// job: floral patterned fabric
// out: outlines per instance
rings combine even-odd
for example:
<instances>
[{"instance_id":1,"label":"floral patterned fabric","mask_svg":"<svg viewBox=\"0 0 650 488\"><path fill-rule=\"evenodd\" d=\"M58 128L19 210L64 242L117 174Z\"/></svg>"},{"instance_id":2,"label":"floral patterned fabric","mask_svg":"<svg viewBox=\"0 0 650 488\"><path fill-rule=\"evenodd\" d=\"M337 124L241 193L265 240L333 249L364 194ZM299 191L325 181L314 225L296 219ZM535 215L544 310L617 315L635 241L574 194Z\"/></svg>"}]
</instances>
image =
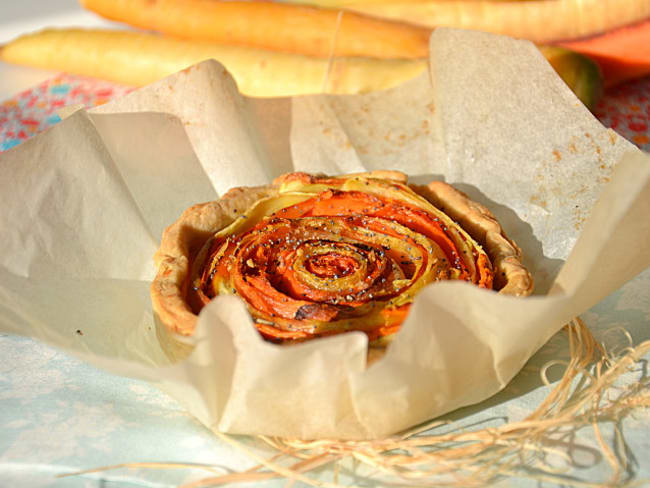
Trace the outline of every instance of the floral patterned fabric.
<instances>
[{"instance_id":1,"label":"floral patterned fabric","mask_svg":"<svg viewBox=\"0 0 650 488\"><path fill-rule=\"evenodd\" d=\"M602 124L613 129L645 151L650 151L650 77L620 85L610 89L603 98L595 110L595 114Z\"/></svg>"},{"instance_id":2,"label":"floral patterned fabric","mask_svg":"<svg viewBox=\"0 0 650 488\"><path fill-rule=\"evenodd\" d=\"M60 121L57 110L70 105L83 105L88 108L103 104L113 98L121 96L133 89L100 80L63 74L44 82L9 99L0 103L0 151L6 150L17 145L21 142L54 124Z\"/></svg>"}]
</instances>

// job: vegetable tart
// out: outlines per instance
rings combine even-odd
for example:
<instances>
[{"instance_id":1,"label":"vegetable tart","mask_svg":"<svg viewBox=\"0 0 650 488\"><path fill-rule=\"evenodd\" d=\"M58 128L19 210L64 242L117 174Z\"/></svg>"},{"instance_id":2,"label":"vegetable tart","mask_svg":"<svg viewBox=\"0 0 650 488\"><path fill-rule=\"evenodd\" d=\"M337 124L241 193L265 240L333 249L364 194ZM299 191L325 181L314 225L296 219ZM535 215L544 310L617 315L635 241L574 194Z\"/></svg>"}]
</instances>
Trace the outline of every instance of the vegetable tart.
<instances>
[{"instance_id":1,"label":"vegetable tart","mask_svg":"<svg viewBox=\"0 0 650 488\"><path fill-rule=\"evenodd\" d=\"M164 232L160 248L154 258L159 271L151 287L154 312L167 331L187 336L193 333L200 310L217 295L235 294L244 300L257 329L264 338L275 343L293 343L354 330L367 334L371 346L383 347L400 328L417 293L428 284L444 280L460 280L505 294L527 297L533 290L533 279L521 260L521 250L505 233L488 209L444 182L435 181L425 185L409 185L405 174L394 171L376 171L334 177L301 173L284 174L267 186L234 188L218 200L192 206Z\"/></svg>"}]
</instances>

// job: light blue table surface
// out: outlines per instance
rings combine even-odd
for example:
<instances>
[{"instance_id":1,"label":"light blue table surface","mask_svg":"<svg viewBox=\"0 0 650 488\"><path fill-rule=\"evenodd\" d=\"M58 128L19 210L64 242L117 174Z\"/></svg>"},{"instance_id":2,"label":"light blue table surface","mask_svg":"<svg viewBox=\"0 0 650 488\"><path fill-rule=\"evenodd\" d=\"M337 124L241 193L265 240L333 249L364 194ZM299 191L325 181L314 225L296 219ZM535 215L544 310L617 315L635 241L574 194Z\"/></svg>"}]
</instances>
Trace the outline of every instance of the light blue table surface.
<instances>
[{"instance_id":1,"label":"light blue table surface","mask_svg":"<svg viewBox=\"0 0 650 488\"><path fill-rule=\"evenodd\" d=\"M110 375L66 354L29 339L4 334L0 341L0 487L166 487L197 479L211 473L189 470L122 469L87 475L56 479L56 475L82 469L132 462L174 462L214 464L224 471L241 470L256 465L254 461L219 439L181 409L175 400L144 382ZM481 404L454 412L446 417L455 421L454 426L496 425L523 419L550 391L539 382L539 368L548 361L566 355L566 335L560 331L526 366L513 382L503 392ZM646 271L582 316L597 338L620 345L623 335L611 329L622 327L629 332L635 345L650 339L650 269ZM650 411L640 409L627 416L622 423L623 434L630 450L632 480L650 479ZM608 464L596 451L591 429L581 429L574 440L575 446L571 451L577 466L569 474L589 481L606 480L609 475ZM499 486L555 486L555 483L543 483L519 478L499 481ZM340 479L345 485L376 486L372 480L351 474ZM645 374L645 365L641 363L626 377L626 381L636 381ZM238 437L248 446L270 453L255 439ZM316 477L323 480L331 479L332 469L322 469ZM285 480L253 484L253 486L286 486ZM606 439L612 439L611 425L605 424L602 431Z\"/></svg>"}]
</instances>

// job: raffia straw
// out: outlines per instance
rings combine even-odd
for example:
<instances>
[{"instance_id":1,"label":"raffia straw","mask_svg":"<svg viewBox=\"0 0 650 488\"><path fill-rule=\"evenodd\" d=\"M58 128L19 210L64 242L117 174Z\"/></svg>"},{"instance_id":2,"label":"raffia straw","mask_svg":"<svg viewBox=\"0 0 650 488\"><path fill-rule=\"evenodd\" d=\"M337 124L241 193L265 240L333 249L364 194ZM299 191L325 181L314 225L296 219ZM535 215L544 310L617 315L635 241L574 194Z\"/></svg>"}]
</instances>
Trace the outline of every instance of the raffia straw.
<instances>
[{"instance_id":1,"label":"raffia straw","mask_svg":"<svg viewBox=\"0 0 650 488\"><path fill-rule=\"evenodd\" d=\"M244 472L214 475L186 484L181 488L195 488L265 480L282 477L287 479L287 488L298 482L321 488L340 488L353 486L339 484L339 477L349 470L375 486L420 486L463 487L482 486L503 478L525 478L583 488L607 486L639 486L648 480L633 480L625 478L629 464L619 423L632 409L650 407L650 379L645 376L633 384L622 386L615 383L622 374L632 369L650 349L650 340L615 354L606 351L595 339L580 319L575 319L564 328L568 334L569 360L548 362L540 372L543 382L551 388L547 375L550 368L561 365L565 368L564 374L537 408L521 421L483 429L459 429L439 434L429 433L444 426L453 427L453 422L433 421L398 435L372 441L346 441L326 439L308 441L261 436L257 437L274 450L276 455L265 458L232 437L221 433L215 433L222 440L257 461L258 465ZM611 474L607 480L581 480L570 470L576 434L582 428L591 428L598 448L610 469ZM170 463L131 463L80 472L75 474L125 467L145 467L161 469L175 467L198 468L215 472L214 467L194 464ZM317 480L318 469L332 464L333 482ZM605 423L613 424L614 439L613 448L604 438L600 425ZM553 466L551 457L563 460L565 467Z\"/></svg>"},{"instance_id":2,"label":"raffia straw","mask_svg":"<svg viewBox=\"0 0 650 488\"><path fill-rule=\"evenodd\" d=\"M63 478L113 470L120 469L130 469L134 468L143 469L182 469L197 468L208 471L219 472L223 471L223 468L212 467L204 464L181 463L165 462L135 462L133 463L123 463L95 468L93 468L67 473L56 474L56 478Z\"/></svg>"}]
</instances>

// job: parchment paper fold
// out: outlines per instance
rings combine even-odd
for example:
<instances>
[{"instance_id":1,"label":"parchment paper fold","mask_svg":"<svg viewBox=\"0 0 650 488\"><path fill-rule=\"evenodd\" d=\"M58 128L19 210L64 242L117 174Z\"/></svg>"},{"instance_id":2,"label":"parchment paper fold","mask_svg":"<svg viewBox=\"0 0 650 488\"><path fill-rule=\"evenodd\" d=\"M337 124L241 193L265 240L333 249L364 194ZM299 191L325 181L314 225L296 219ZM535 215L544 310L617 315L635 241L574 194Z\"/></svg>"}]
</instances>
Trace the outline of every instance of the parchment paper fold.
<instances>
[{"instance_id":1,"label":"parchment paper fold","mask_svg":"<svg viewBox=\"0 0 650 488\"><path fill-rule=\"evenodd\" d=\"M568 320L584 311L650 265L650 158L598 123L561 81L531 43L480 33L438 28L431 37L429 73L391 90L355 96L314 95L289 99L252 99L241 96L231 78L215 60L206 62L89 112L75 111L55 127L0 156L0 232L5 250L0 255L0 326L3 331L32 336L64 348L107 370L156 382L187 406L188 410L209 427L228 432L310 438L369 438L387 435L464 405L481 401L504 387L536 350ZM507 297L454 281L429 286L418 297L408 319L383 359L367 369L365 365L366 338L356 332L284 348L264 342L253 328L244 305L235 297L218 297L202 311L192 352L186 360L172 364L158 339L149 303L149 283L155 272L151 259L163 228L193 203L213 199L233 186L264 184L279 174L293 170L345 173L382 168L403 170L417 183L444 178L486 205L495 213L510 236L521 246L538 285L535 295L526 299Z\"/></svg>"}]
</instances>

